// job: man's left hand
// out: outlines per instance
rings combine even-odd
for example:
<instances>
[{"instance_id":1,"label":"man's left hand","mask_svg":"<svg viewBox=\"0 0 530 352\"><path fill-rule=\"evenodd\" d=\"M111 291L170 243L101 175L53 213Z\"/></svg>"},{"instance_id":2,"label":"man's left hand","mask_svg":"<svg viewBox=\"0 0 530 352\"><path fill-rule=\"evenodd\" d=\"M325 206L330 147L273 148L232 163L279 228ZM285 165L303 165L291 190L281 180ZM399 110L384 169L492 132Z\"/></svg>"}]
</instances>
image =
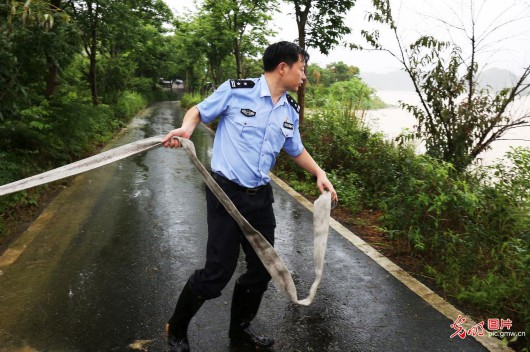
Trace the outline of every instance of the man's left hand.
<instances>
[{"instance_id":1,"label":"man's left hand","mask_svg":"<svg viewBox=\"0 0 530 352\"><path fill-rule=\"evenodd\" d=\"M325 190L328 190L331 194L331 199L332 203L334 202L338 202L338 197L336 192L333 186L325 174L324 174L317 177L317 186L322 194Z\"/></svg>"}]
</instances>

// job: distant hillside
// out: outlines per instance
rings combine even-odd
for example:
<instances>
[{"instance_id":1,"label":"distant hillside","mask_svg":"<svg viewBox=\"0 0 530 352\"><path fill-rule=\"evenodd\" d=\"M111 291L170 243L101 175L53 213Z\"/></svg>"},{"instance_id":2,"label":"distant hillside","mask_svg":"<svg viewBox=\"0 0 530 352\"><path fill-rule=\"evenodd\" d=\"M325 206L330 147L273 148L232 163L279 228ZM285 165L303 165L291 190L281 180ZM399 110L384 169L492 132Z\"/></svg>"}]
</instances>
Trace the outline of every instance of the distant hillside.
<instances>
[{"instance_id":1,"label":"distant hillside","mask_svg":"<svg viewBox=\"0 0 530 352\"><path fill-rule=\"evenodd\" d=\"M403 71L393 71L384 74L367 72L365 73L361 72L360 77L370 86L378 90L407 91L415 90L408 75L408 74ZM482 72L479 78L479 84L482 88L488 86L491 90L496 91L509 86L515 82L517 77L510 71L502 69L492 68Z\"/></svg>"}]
</instances>

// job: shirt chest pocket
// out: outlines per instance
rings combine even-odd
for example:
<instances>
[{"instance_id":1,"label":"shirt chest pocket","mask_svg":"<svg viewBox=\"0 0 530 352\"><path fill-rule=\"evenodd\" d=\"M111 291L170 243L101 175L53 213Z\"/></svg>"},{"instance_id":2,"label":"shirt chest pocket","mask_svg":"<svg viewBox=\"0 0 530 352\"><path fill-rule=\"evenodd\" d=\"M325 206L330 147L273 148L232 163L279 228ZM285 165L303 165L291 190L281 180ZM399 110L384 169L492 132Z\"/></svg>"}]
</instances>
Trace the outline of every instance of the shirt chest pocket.
<instances>
[{"instance_id":1,"label":"shirt chest pocket","mask_svg":"<svg viewBox=\"0 0 530 352\"><path fill-rule=\"evenodd\" d=\"M233 114L232 116L233 126L239 138L247 143L252 143L253 138L258 137L258 126L257 122L256 117L248 117L241 114Z\"/></svg>"}]
</instances>

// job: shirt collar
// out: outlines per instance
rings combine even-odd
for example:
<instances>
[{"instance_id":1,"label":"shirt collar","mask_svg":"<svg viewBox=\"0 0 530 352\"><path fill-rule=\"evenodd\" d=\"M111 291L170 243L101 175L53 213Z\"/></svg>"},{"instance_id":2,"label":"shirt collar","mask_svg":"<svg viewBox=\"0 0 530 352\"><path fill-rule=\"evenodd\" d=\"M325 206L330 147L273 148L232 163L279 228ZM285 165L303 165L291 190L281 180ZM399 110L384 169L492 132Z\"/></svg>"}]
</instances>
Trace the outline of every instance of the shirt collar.
<instances>
[{"instance_id":1,"label":"shirt collar","mask_svg":"<svg viewBox=\"0 0 530 352\"><path fill-rule=\"evenodd\" d=\"M268 96L272 98L271 93L264 75L261 75L259 82L260 82L260 97L264 97ZM287 92L285 92L280 98L277 104L275 105L279 106L284 104L287 103L287 98L286 100Z\"/></svg>"},{"instance_id":2,"label":"shirt collar","mask_svg":"<svg viewBox=\"0 0 530 352\"><path fill-rule=\"evenodd\" d=\"M264 75L261 75L259 82L260 82L260 97L272 96L271 95L270 90L268 86L267 82Z\"/></svg>"}]
</instances>

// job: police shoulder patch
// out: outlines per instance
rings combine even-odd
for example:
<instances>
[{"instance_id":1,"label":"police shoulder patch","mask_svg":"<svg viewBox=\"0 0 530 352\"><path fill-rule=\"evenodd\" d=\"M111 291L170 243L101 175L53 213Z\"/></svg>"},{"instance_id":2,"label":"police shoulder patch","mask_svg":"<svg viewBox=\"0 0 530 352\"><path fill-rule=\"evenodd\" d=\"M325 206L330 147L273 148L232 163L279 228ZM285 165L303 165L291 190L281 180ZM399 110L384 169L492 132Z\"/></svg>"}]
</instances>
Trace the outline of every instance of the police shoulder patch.
<instances>
[{"instance_id":1,"label":"police shoulder patch","mask_svg":"<svg viewBox=\"0 0 530 352\"><path fill-rule=\"evenodd\" d=\"M295 110L298 114L300 111L300 107L294 99L288 94L286 96L287 100L289 103Z\"/></svg>"},{"instance_id":2,"label":"police shoulder patch","mask_svg":"<svg viewBox=\"0 0 530 352\"><path fill-rule=\"evenodd\" d=\"M247 80L240 79L236 80L230 80L230 85L232 89L239 88L252 88L255 86L255 82L251 80Z\"/></svg>"}]
</instances>

